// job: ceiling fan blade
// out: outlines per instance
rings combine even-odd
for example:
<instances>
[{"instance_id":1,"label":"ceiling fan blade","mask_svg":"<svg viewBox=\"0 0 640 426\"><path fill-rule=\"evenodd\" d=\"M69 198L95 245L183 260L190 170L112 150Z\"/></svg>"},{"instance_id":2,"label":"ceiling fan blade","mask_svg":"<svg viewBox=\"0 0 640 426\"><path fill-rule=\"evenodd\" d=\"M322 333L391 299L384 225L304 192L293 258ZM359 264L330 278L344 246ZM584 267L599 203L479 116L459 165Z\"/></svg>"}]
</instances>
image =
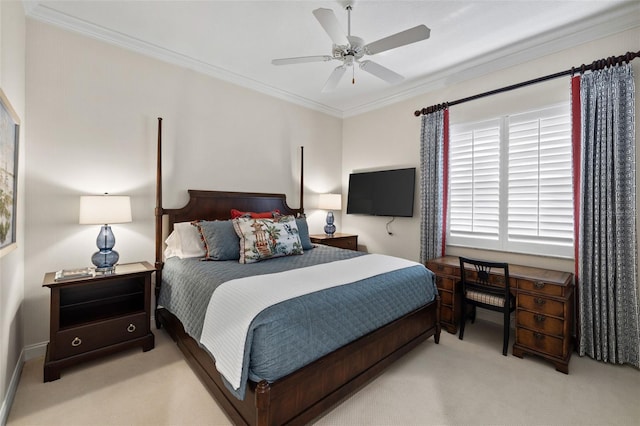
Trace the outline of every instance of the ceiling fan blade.
<instances>
[{"instance_id":1,"label":"ceiling fan blade","mask_svg":"<svg viewBox=\"0 0 640 426\"><path fill-rule=\"evenodd\" d=\"M283 65L304 63L313 62L321 62L333 60L333 56L323 55L318 55L316 56L295 57L289 58L273 59L272 62L273 65Z\"/></svg>"},{"instance_id":2,"label":"ceiling fan blade","mask_svg":"<svg viewBox=\"0 0 640 426\"><path fill-rule=\"evenodd\" d=\"M420 25L392 35L378 40L368 44L364 47L366 53L372 55L423 40L429 38L430 34L430 29L424 25Z\"/></svg>"},{"instance_id":3,"label":"ceiling fan blade","mask_svg":"<svg viewBox=\"0 0 640 426\"><path fill-rule=\"evenodd\" d=\"M404 77L387 68L369 60L364 61L360 62L360 68L365 71L391 84L400 83L404 78Z\"/></svg>"},{"instance_id":4,"label":"ceiling fan blade","mask_svg":"<svg viewBox=\"0 0 640 426\"><path fill-rule=\"evenodd\" d=\"M346 65L342 65L335 68L326 82L321 92L329 92L334 90L337 86L340 80L346 71Z\"/></svg>"},{"instance_id":5,"label":"ceiling fan blade","mask_svg":"<svg viewBox=\"0 0 640 426\"><path fill-rule=\"evenodd\" d=\"M347 45L348 41L332 9L319 8L312 12L323 28L332 40L335 45Z\"/></svg>"}]
</instances>

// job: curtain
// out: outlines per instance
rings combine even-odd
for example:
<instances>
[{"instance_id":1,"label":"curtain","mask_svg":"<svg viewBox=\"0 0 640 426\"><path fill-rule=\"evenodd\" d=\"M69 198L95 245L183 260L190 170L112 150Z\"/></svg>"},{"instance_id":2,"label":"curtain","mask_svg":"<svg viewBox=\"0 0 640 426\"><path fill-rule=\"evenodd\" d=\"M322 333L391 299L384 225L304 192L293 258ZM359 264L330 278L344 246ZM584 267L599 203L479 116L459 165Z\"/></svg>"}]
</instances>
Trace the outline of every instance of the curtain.
<instances>
[{"instance_id":1,"label":"curtain","mask_svg":"<svg viewBox=\"0 0 640 426\"><path fill-rule=\"evenodd\" d=\"M638 302L636 236L635 132L634 86L632 65L626 64L582 75L580 86L582 148L581 152L579 258L578 273L580 280L579 293L579 353L601 361L620 364L628 363L640 368L640 341L638 317Z\"/></svg>"},{"instance_id":2,"label":"curtain","mask_svg":"<svg viewBox=\"0 0 640 426\"><path fill-rule=\"evenodd\" d=\"M421 243L420 252L420 260L423 264L428 260L444 255L446 228L446 201L447 187L446 178L447 174L448 124L448 110L443 109L422 116L420 155L420 209L421 213L420 230Z\"/></svg>"}]
</instances>

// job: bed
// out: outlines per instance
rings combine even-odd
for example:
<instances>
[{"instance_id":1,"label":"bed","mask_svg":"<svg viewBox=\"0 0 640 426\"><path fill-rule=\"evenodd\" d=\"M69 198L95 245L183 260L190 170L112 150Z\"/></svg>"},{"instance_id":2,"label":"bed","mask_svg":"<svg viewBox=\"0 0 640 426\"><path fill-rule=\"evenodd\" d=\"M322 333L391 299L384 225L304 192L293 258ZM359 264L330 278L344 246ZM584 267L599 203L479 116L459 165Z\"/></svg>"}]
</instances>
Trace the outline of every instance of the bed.
<instances>
[{"instance_id":1,"label":"bed","mask_svg":"<svg viewBox=\"0 0 640 426\"><path fill-rule=\"evenodd\" d=\"M303 207L296 209L288 206L284 194L273 194L193 190L188 190L189 200L183 208L167 209L162 207L161 150L161 119L158 121L158 159L156 203L156 299L166 304L159 303L155 315L157 327L164 327L176 342L190 364L234 424L265 425L294 424L306 424L370 381L396 360L432 335L438 343L440 332L438 312L439 299L437 295L398 317L337 348L274 379L259 379L244 370L241 396L218 371L209 350L201 344L198 334L183 312L175 309L167 294L176 281L176 271L183 263L163 258L164 240L177 224L196 220L215 221L228 221L232 209L250 212L266 212L277 211L282 215L303 218ZM288 256L295 262L305 262L307 258L337 255L347 261L359 259L356 254L349 254L344 250L327 247L317 247L299 256ZM275 269L289 261L282 257L261 262ZM191 259L190 268L207 268L216 262L195 262ZM273 350L281 355L284 346L281 341ZM297 298L317 297L317 292ZM293 311L280 303L280 310ZM310 298L308 307L318 304ZM333 289L322 291L328 297ZM355 285L337 286L338 290Z\"/></svg>"}]
</instances>

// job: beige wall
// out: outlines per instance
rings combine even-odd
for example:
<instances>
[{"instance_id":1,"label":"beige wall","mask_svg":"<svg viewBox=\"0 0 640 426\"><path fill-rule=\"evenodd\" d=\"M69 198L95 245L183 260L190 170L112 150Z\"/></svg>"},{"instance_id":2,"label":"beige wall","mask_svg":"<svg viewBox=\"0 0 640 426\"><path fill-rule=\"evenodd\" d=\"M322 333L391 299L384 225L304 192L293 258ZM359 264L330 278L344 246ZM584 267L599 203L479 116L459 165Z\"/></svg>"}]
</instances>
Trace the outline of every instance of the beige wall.
<instances>
[{"instance_id":1,"label":"beige wall","mask_svg":"<svg viewBox=\"0 0 640 426\"><path fill-rule=\"evenodd\" d=\"M21 352L24 346L22 312L24 270L25 226L25 187L24 183L26 135L25 94L25 17L21 2L10 2L0 1L0 86L21 120L18 172L17 239L16 248L4 255L0 260L0 405L0 424L8 414L7 398L9 387L17 385L17 377L13 374L19 370Z\"/></svg>"},{"instance_id":2,"label":"beige wall","mask_svg":"<svg viewBox=\"0 0 640 426\"><path fill-rule=\"evenodd\" d=\"M27 148L27 227L25 290L25 344L37 344L48 340L49 293L41 287L43 274L47 271L89 265L99 226L78 225L79 195L100 193L127 194L132 197L133 223L113 226L121 262L154 259L155 158L157 117L163 117L163 136L164 208L181 207L187 200L187 188L286 193L291 207L299 206L299 146L305 145L305 181L308 193L340 190L342 120L298 106L89 38L29 19L27 23L27 111L29 118L30 144ZM321 232L323 215L308 209L311 232ZM310 207L311 196L304 201Z\"/></svg>"},{"instance_id":3,"label":"beige wall","mask_svg":"<svg viewBox=\"0 0 640 426\"><path fill-rule=\"evenodd\" d=\"M635 29L517 66L457 84L452 84L445 88L371 112L343 120L343 163L342 178L344 199L346 200L349 173L354 171L412 166L419 167L420 135L421 120L413 115L414 111L430 105L460 99L480 93L561 71L602 58L637 50L640 43L640 29ZM391 218L341 214L341 231L359 234L359 243L372 252L387 253L415 260L419 260L419 209L415 207L413 218L397 218L390 226L393 236L387 234L385 224ZM569 77L554 81L453 107L449 110L451 122L481 119L485 115L496 115L524 110L550 102L557 102L569 96ZM456 247L447 247L447 254L475 256L521 264L542 266L573 272L573 261L484 251L480 252ZM636 87L640 87L640 60L634 60L633 64L636 81ZM640 108L636 104L636 115L640 113ZM638 115L635 123L640 122ZM418 193L416 188L416 206Z\"/></svg>"}]
</instances>

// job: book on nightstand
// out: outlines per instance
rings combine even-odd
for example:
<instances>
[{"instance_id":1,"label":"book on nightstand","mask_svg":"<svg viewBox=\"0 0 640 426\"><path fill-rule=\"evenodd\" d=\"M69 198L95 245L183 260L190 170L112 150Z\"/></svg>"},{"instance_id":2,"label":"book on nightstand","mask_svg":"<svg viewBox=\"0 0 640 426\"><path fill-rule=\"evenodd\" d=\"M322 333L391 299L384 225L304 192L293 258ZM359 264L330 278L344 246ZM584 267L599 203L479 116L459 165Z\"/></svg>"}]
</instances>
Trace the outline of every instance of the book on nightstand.
<instances>
[{"instance_id":1,"label":"book on nightstand","mask_svg":"<svg viewBox=\"0 0 640 426\"><path fill-rule=\"evenodd\" d=\"M60 270L55 273L55 281L61 281L80 278L89 277L95 277L95 269L90 267L86 267L84 268L68 269L64 269Z\"/></svg>"}]
</instances>

